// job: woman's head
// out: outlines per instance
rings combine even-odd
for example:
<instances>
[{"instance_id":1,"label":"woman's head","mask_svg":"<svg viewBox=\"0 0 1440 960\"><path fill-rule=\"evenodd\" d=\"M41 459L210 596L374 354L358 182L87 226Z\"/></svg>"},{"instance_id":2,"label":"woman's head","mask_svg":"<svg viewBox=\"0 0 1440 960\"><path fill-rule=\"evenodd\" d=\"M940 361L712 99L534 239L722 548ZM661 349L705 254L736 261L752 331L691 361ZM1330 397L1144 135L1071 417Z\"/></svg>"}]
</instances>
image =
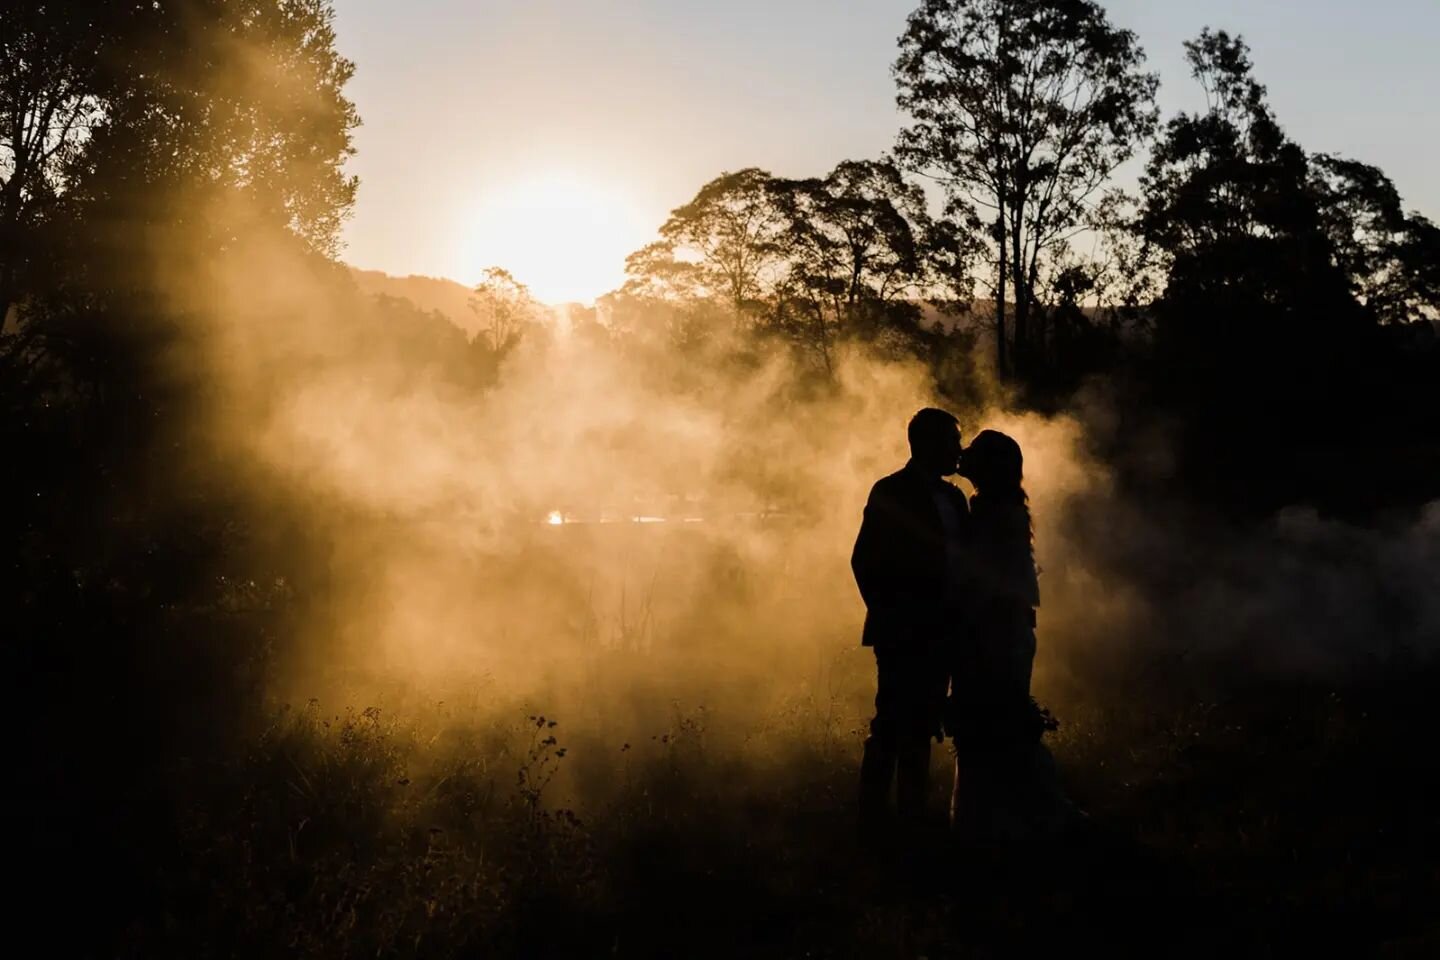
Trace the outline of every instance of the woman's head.
<instances>
[{"instance_id":1,"label":"woman's head","mask_svg":"<svg viewBox=\"0 0 1440 960\"><path fill-rule=\"evenodd\" d=\"M977 435L960 457L959 473L974 484L979 493L989 495L1015 495L1023 497L1023 456L1018 443L1008 435L994 430L984 430Z\"/></svg>"}]
</instances>

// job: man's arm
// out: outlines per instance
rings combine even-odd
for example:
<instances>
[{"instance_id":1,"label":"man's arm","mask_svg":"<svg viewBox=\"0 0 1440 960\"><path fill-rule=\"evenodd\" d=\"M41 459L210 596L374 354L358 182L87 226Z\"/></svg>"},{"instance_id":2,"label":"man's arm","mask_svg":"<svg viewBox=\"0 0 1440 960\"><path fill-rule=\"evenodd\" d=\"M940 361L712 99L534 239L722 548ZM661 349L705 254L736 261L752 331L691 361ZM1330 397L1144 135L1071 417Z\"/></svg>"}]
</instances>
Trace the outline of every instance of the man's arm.
<instances>
[{"instance_id":1,"label":"man's arm","mask_svg":"<svg viewBox=\"0 0 1440 960\"><path fill-rule=\"evenodd\" d=\"M887 558L891 552L889 544L893 541L889 512L885 508L885 495L878 484L872 490L865 507L859 532L852 552L851 567L862 598L868 609L881 605L891 592L889 582L890 564Z\"/></svg>"}]
</instances>

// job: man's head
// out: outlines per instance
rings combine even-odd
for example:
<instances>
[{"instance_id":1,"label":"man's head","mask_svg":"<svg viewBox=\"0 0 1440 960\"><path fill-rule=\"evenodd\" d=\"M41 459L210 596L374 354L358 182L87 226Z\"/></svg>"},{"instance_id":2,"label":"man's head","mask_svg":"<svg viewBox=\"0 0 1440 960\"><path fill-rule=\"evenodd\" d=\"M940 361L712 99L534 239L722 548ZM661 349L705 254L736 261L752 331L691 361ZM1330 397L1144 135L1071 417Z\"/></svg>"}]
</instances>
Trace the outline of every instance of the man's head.
<instances>
[{"instance_id":1,"label":"man's head","mask_svg":"<svg viewBox=\"0 0 1440 960\"><path fill-rule=\"evenodd\" d=\"M912 462L921 469L938 477L948 476L956 473L962 447L959 423L956 417L946 411L934 408L923 408L911 418L907 429Z\"/></svg>"}]
</instances>

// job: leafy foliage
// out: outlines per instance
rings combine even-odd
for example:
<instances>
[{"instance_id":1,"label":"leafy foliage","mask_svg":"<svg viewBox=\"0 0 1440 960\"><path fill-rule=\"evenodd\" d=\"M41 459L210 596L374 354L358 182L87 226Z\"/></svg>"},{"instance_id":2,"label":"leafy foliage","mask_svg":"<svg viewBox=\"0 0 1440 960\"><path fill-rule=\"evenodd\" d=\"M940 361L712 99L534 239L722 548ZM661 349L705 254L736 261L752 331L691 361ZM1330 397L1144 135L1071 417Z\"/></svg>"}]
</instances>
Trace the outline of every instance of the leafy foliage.
<instances>
[{"instance_id":1,"label":"leafy foliage","mask_svg":"<svg viewBox=\"0 0 1440 960\"><path fill-rule=\"evenodd\" d=\"M1313 449L1335 433L1360 429L1379 414L1398 438L1422 425L1390 414L1406 380L1377 379L1380 369L1405 369L1394 342L1380 337L1377 324L1422 319L1435 310L1433 225L1402 213L1392 185L1373 167L1325 156L1312 158L1284 133L1265 99L1242 39L1207 30L1185 47L1195 76L1207 93L1207 111L1173 117L1155 146L1144 175L1137 229L1160 263L1165 285L1152 307L1155 325L1153 371L1161 401L1179 414L1187 437L1183 469L1191 481L1264 511L1315 485L1316 466L1296 450Z\"/></svg>"},{"instance_id":2,"label":"leafy foliage","mask_svg":"<svg viewBox=\"0 0 1440 960\"><path fill-rule=\"evenodd\" d=\"M631 255L626 266L632 278L608 306L623 313L625 300L644 302L652 314L683 318L671 329L673 342L695 341L716 333L714 321L726 316L732 325L724 333L779 338L802 352L825 377L833 372L835 350L846 341L860 341L893 355L917 355L933 346L921 320L926 302L950 313L969 302L969 267L976 249L972 223L930 216L923 191L889 161L844 161L825 177L797 180L776 178L756 169L722 175L704 186L691 202L674 210L660 230L661 239Z\"/></svg>"}]
</instances>

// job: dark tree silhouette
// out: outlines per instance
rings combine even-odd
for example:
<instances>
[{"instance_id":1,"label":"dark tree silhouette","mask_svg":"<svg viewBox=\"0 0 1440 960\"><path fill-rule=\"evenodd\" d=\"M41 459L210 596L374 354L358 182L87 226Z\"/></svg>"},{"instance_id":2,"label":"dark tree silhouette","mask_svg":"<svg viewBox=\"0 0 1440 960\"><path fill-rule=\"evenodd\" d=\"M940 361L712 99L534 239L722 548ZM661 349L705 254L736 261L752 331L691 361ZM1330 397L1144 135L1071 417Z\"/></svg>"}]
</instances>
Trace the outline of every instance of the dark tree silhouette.
<instances>
[{"instance_id":1,"label":"dark tree silhouette","mask_svg":"<svg viewBox=\"0 0 1440 960\"><path fill-rule=\"evenodd\" d=\"M1239 37L1207 30L1186 45L1187 57L1208 98L1206 112L1180 114L1167 122L1142 179L1140 232L1158 257L1165 288L1152 310L1155 327L1155 381L1158 394L1185 426L1186 472L1194 483L1263 510L1313 489L1326 471L1314 459L1337 431L1358 430L1377 410L1410 404L1400 378L1379 372L1403 368L1377 335L1376 321L1404 319L1434 307L1434 228L1418 216L1404 216L1390 183L1375 168L1329 157L1312 158L1284 134L1254 77L1247 47Z\"/></svg>"},{"instance_id":2,"label":"dark tree silhouette","mask_svg":"<svg viewBox=\"0 0 1440 960\"><path fill-rule=\"evenodd\" d=\"M777 238L784 225L772 199L770 174L755 167L722 174L703 186L692 200L672 212L659 231L660 239L627 257L626 269L631 279L628 289L633 294L696 300L707 299L723 303L734 326L741 331L751 325L756 315L756 305L769 291L774 278Z\"/></svg>"},{"instance_id":3,"label":"dark tree silhouette","mask_svg":"<svg viewBox=\"0 0 1440 960\"><path fill-rule=\"evenodd\" d=\"M969 265L975 250L974 235L952 220L931 218L923 191L889 161L844 161L822 179L773 181L772 194L786 225L775 246L783 263L771 312L772 324L815 356L827 373L832 370L833 350L839 340L854 336L895 352L914 352L921 329L922 304L927 300L948 305L968 299Z\"/></svg>"},{"instance_id":4,"label":"dark tree silhouette","mask_svg":"<svg viewBox=\"0 0 1440 960\"><path fill-rule=\"evenodd\" d=\"M921 323L926 303L945 313L969 305L971 268L979 250L978 225L972 218L931 216L923 190L890 161L844 161L823 178L779 179L755 168L724 174L704 185L692 201L674 210L660 230L661 239L627 258L628 283L605 300L605 310L618 330L632 327L638 318L662 318L668 342L678 346L705 340L723 324L732 350L775 335L797 349L828 377L833 371L834 349L844 339L859 339L892 354L916 355L934 337Z\"/></svg>"},{"instance_id":5,"label":"dark tree silhouette","mask_svg":"<svg viewBox=\"0 0 1440 960\"><path fill-rule=\"evenodd\" d=\"M1164 299L1177 306L1181 289L1193 297L1221 296L1251 300L1294 311L1318 296L1333 307L1302 318L1313 327L1359 306L1371 321L1387 324L1440 316L1440 231L1422 215L1405 212L1393 183L1377 167L1330 155L1309 155L1285 134L1265 99L1265 88L1255 80L1244 39L1207 30L1186 45L1187 57L1208 98L1204 114L1182 113L1169 121L1150 159L1142 183L1143 204L1138 225L1145 240L1162 256L1171 291Z\"/></svg>"},{"instance_id":6,"label":"dark tree silhouette","mask_svg":"<svg viewBox=\"0 0 1440 960\"><path fill-rule=\"evenodd\" d=\"M58 282L57 259L82 259L97 267L96 257L112 256L129 263L141 226L184 231L186 244L222 245L234 235L238 218L279 224L322 253L334 253L341 224L353 201L357 181L342 170L358 118L341 91L354 67L334 50L333 13L327 0L212 0L180 4L78 2L61 4L22 0L0 11L0 309ZM31 268L50 261L45 280Z\"/></svg>"},{"instance_id":7,"label":"dark tree silhouette","mask_svg":"<svg viewBox=\"0 0 1440 960\"><path fill-rule=\"evenodd\" d=\"M205 0L176 6L140 4L115 61L116 83L86 155L78 194L101 207L91 217L183 223L190 240L222 248L240 226L253 223L285 229L315 251L330 256L338 250L339 230L353 203L358 181L342 169L353 150L351 136L360 120L343 91L355 68L336 51L330 0Z\"/></svg>"},{"instance_id":8,"label":"dark tree silhouette","mask_svg":"<svg viewBox=\"0 0 1440 960\"><path fill-rule=\"evenodd\" d=\"M54 218L62 194L73 179L78 162L93 129L103 118L101 58L112 42L115 24L98 16L98 4L57 5L21 0L0 10L0 321L30 283L29 270L40 256L40 233L45 223Z\"/></svg>"},{"instance_id":9,"label":"dark tree silhouette","mask_svg":"<svg viewBox=\"0 0 1440 960\"><path fill-rule=\"evenodd\" d=\"M194 281L245 246L262 246L301 268L342 283L344 273L328 259L354 195L355 179L342 171L357 116L342 91L352 68L334 49L331 5L323 0L118 0L58 3L18 0L0 6L0 309L7 316L0 337L0 538L6 560L0 602L6 612L8 704L47 734L18 748L18 775L33 786L23 817L36 826L35 888L59 886L62 861L86 860L105 895L90 906L81 935L110 936L148 895L144 854L167 843L169 800L160 771L178 755L205 755L242 724L259 682L275 568L262 572L246 547L256 492L214 468L215 439L201 428L216 391L200 361L201 326L174 306L176 281ZM271 503L269 532L286 529L285 510ZM88 943L74 953L113 953Z\"/></svg>"},{"instance_id":10,"label":"dark tree silhouette","mask_svg":"<svg viewBox=\"0 0 1440 960\"><path fill-rule=\"evenodd\" d=\"M980 206L990 224L996 308L997 365L1003 375L1012 366L1023 372L1031 345L1036 288L1047 258L1084 222L1089 203L1156 124L1156 76L1143 71L1144 55L1133 33L1113 27L1100 4L1083 0L926 0L909 18L894 69L900 106L911 118L900 134L897 154L909 168L937 178L955 198ZM1014 358L1007 358L1006 286L1014 296Z\"/></svg>"},{"instance_id":11,"label":"dark tree silhouette","mask_svg":"<svg viewBox=\"0 0 1440 960\"><path fill-rule=\"evenodd\" d=\"M1405 211L1393 182L1377 167L1323 153L1310 157L1310 186L1319 208L1321 224L1336 263L1347 277L1352 293L1380 324L1440 320L1440 228L1419 213Z\"/></svg>"}]
</instances>

